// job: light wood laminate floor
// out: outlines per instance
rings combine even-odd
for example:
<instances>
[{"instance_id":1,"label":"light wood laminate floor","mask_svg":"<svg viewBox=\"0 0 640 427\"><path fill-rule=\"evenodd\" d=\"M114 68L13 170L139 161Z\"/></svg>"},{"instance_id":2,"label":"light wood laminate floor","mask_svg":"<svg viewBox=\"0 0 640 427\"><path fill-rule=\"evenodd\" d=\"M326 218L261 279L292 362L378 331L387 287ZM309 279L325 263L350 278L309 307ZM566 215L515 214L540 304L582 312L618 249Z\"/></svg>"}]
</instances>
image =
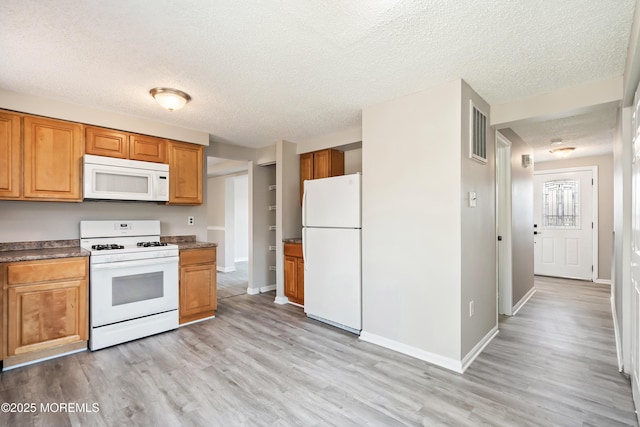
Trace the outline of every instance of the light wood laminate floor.
<instances>
[{"instance_id":1,"label":"light wood laminate floor","mask_svg":"<svg viewBox=\"0 0 640 427\"><path fill-rule=\"evenodd\" d=\"M242 295L225 299L215 319L190 325L170 332L94 352L85 352L1 373L0 401L15 403L73 402L99 405L99 412L10 414L0 413L0 425L77 426L272 426L393 426L400 425L455 426L605 426L636 425L628 380L617 372L608 287L589 283L536 278L537 292L515 317L500 319L500 333L462 376L427 363L359 340L356 336L306 318L299 307L273 304L274 294Z\"/></svg>"},{"instance_id":2,"label":"light wood laminate floor","mask_svg":"<svg viewBox=\"0 0 640 427\"><path fill-rule=\"evenodd\" d=\"M235 265L236 270L232 272L217 272L217 299L219 300L240 295L245 294L248 286L248 262L244 261L245 262L236 262Z\"/></svg>"}]
</instances>

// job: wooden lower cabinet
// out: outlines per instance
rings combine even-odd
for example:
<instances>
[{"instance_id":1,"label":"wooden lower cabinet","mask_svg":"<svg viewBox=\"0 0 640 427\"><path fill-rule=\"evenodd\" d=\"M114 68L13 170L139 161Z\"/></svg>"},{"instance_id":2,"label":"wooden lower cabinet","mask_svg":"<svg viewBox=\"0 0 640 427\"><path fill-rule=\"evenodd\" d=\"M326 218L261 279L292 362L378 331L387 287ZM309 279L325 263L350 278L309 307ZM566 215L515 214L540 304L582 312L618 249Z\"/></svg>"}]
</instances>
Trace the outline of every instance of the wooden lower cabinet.
<instances>
[{"instance_id":1,"label":"wooden lower cabinet","mask_svg":"<svg viewBox=\"0 0 640 427\"><path fill-rule=\"evenodd\" d=\"M3 359L32 353L36 353L85 341L85 348L88 337L88 257L16 262L1 264L5 316L3 347Z\"/></svg>"},{"instance_id":2,"label":"wooden lower cabinet","mask_svg":"<svg viewBox=\"0 0 640 427\"><path fill-rule=\"evenodd\" d=\"M285 243L284 248L284 292L290 301L304 306L304 261L302 257L302 253L301 244Z\"/></svg>"},{"instance_id":3,"label":"wooden lower cabinet","mask_svg":"<svg viewBox=\"0 0 640 427\"><path fill-rule=\"evenodd\" d=\"M180 255L179 310L179 323L182 324L209 317L214 316L217 308L216 279L216 247L211 248L205 248L181 250Z\"/></svg>"}]
</instances>

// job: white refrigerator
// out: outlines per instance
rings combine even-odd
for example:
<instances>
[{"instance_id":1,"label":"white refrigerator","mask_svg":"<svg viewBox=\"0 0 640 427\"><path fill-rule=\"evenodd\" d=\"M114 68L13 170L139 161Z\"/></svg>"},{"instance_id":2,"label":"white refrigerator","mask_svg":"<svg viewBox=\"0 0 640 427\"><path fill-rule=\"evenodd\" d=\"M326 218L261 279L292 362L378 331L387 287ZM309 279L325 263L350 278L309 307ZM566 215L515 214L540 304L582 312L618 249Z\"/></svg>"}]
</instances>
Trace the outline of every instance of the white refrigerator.
<instances>
[{"instance_id":1,"label":"white refrigerator","mask_svg":"<svg viewBox=\"0 0 640 427\"><path fill-rule=\"evenodd\" d=\"M362 328L361 287L361 173L326 178L304 181L302 217L303 229L304 285L304 310L307 316L359 335Z\"/></svg>"}]
</instances>

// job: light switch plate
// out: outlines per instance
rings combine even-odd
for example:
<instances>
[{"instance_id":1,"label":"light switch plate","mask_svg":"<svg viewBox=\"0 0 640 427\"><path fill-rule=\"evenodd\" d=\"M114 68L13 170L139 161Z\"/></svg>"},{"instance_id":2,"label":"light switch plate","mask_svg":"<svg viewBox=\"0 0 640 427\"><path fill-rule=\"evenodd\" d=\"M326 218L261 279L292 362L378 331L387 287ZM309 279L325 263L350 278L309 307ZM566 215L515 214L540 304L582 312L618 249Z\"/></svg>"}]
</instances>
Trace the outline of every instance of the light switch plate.
<instances>
[{"instance_id":1,"label":"light switch plate","mask_svg":"<svg viewBox=\"0 0 640 427\"><path fill-rule=\"evenodd\" d=\"M475 192L469 192L468 195L468 199L469 207L476 207L477 205L477 193Z\"/></svg>"}]
</instances>

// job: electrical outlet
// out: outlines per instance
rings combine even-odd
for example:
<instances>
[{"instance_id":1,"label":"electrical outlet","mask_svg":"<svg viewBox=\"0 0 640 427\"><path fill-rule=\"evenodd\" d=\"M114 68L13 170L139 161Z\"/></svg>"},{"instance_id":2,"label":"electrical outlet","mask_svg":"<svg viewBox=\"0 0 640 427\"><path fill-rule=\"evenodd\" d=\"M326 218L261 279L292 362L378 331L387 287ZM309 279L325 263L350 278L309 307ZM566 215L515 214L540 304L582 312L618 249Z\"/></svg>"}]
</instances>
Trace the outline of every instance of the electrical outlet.
<instances>
[{"instance_id":1,"label":"electrical outlet","mask_svg":"<svg viewBox=\"0 0 640 427\"><path fill-rule=\"evenodd\" d=\"M194 217L192 216L188 216L188 219L187 224L190 225L194 225Z\"/></svg>"},{"instance_id":2,"label":"electrical outlet","mask_svg":"<svg viewBox=\"0 0 640 427\"><path fill-rule=\"evenodd\" d=\"M474 314L474 301L470 301L469 306L469 317L472 317Z\"/></svg>"}]
</instances>

